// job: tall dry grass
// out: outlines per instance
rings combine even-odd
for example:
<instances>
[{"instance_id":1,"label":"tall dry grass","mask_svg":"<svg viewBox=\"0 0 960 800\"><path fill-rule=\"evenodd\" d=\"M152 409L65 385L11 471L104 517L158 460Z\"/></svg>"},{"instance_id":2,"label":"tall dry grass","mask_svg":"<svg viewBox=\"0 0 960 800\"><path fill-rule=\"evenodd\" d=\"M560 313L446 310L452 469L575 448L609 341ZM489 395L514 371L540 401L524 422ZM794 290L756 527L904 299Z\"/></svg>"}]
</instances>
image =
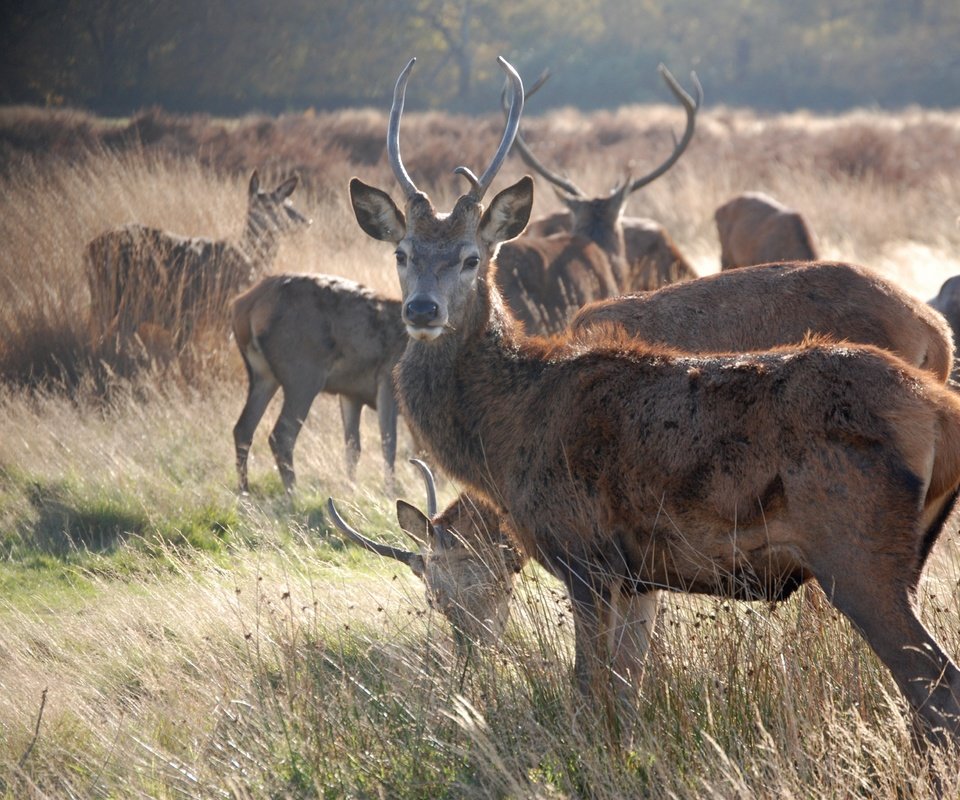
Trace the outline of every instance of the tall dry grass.
<instances>
[{"instance_id":1,"label":"tall dry grass","mask_svg":"<svg viewBox=\"0 0 960 800\"><path fill-rule=\"evenodd\" d=\"M88 144L77 150L57 127L71 120L32 116L56 157L8 145L0 185L0 364L0 796L13 797L594 797L715 798L927 797L931 790L929 765L913 751L900 695L862 640L836 613L794 600L774 608L671 595L643 681L641 707L616 741L580 700L570 681L572 638L569 609L559 585L537 568L527 568L502 648L455 662L446 625L423 601L421 585L409 574L344 545L330 535L320 509L328 494L352 501L370 531L397 537L390 498L383 498L375 424L365 421L358 483L345 480L337 404L318 397L298 445L299 495L285 499L262 431L253 444L251 497L235 496L231 429L244 401L242 368L226 333L203 342L210 374L185 381L157 371L132 382L98 377L86 327L87 294L80 260L84 243L101 230L134 220L187 235L233 237L241 231L249 169L266 164L268 183L295 166L307 180L295 203L316 222L308 232L283 245L276 270L339 273L395 295L390 253L358 231L344 191L350 174L389 188L394 183L382 159L382 112L233 121L143 115L137 136L118 124L83 118ZM924 298L959 269L960 115L924 113L767 117L721 109L704 112L692 148L670 174L632 198L629 213L659 219L703 273L719 266L712 210L736 191L760 188L805 213L825 255L872 264ZM668 150L683 113L663 106L589 115L560 111L524 123L536 153L588 190L603 191L630 169L639 175ZM411 174L445 208L462 187L450 170L461 162L478 169L496 144L500 121L429 114L404 118L404 151ZM953 537L937 546L921 587L923 615L951 654L960 654L960 571ZM960 792L955 759L938 754L948 797ZM49 375L81 391L21 390ZM401 493L416 501L422 492L415 475L400 469ZM538 184L537 213L557 208L553 193ZM524 172L512 158L497 183L504 185Z\"/></svg>"}]
</instances>

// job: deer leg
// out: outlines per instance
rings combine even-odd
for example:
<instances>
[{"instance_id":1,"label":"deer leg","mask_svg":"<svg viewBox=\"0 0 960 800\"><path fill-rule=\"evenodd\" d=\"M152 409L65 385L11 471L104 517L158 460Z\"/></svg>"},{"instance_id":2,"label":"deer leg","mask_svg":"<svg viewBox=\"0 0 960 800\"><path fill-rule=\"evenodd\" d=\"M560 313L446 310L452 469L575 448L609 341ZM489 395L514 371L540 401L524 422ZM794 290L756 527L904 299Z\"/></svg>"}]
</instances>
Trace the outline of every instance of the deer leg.
<instances>
[{"instance_id":1,"label":"deer leg","mask_svg":"<svg viewBox=\"0 0 960 800\"><path fill-rule=\"evenodd\" d=\"M360 401L340 394L339 401L344 434L347 474L350 481L355 480L357 466L361 453L360 424L362 405Z\"/></svg>"},{"instance_id":2,"label":"deer leg","mask_svg":"<svg viewBox=\"0 0 960 800\"><path fill-rule=\"evenodd\" d=\"M621 594L616 608L617 614L615 622L611 629L611 647L613 671L627 687L624 699L634 702L655 627L659 603L659 592L653 591L648 593L638 594Z\"/></svg>"},{"instance_id":3,"label":"deer leg","mask_svg":"<svg viewBox=\"0 0 960 800\"><path fill-rule=\"evenodd\" d=\"M610 678L610 647L612 640L612 618L615 614L610 599L619 593L619 588L609 596L600 593L580 575L574 574L569 578L568 589L572 605L575 631L575 673L578 687L585 700L596 708L602 709L608 723L615 731L617 716Z\"/></svg>"},{"instance_id":4,"label":"deer leg","mask_svg":"<svg viewBox=\"0 0 960 800\"><path fill-rule=\"evenodd\" d=\"M394 466L397 442L396 434L397 422L397 404L394 396L392 384L392 376L389 372L386 377L379 382L377 389L377 404L378 418L381 441L381 447L384 465L385 488L388 496L392 496L394 492Z\"/></svg>"},{"instance_id":5,"label":"deer leg","mask_svg":"<svg viewBox=\"0 0 960 800\"><path fill-rule=\"evenodd\" d=\"M832 603L852 621L884 664L889 668L896 683L922 722L928 739L937 744L960 738L960 671L917 617L913 603L912 569L897 558L870 553L861 553L854 568L830 573L823 579L823 573L814 572Z\"/></svg>"},{"instance_id":6,"label":"deer leg","mask_svg":"<svg viewBox=\"0 0 960 800\"><path fill-rule=\"evenodd\" d=\"M270 401L277 391L279 384L272 374L261 374L254 371L248 361L244 359L248 377L248 390L246 402L233 431L240 493L245 493L249 491L247 466L249 451L255 431Z\"/></svg>"},{"instance_id":7,"label":"deer leg","mask_svg":"<svg viewBox=\"0 0 960 800\"><path fill-rule=\"evenodd\" d=\"M317 392L312 388L285 386L283 403L279 417L270 436L269 442L277 464L285 489L290 493L293 489L296 481L293 463L293 451L297 438Z\"/></svg>"}]
</instances>

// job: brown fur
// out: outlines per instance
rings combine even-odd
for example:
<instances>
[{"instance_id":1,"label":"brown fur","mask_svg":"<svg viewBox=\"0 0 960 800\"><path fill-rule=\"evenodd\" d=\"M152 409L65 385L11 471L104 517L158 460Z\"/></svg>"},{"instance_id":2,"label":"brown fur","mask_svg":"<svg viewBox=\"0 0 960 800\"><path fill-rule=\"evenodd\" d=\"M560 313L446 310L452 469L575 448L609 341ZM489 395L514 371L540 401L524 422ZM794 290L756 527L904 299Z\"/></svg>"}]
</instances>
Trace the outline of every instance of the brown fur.
<instances>
[{"instance_id":1,"label":"brown fur","mask_svg":"<svg viewBox=\"0 0 960 800\"><path fill-rule=\"evenodd\" d=\"M621 217L621 223L627 267L622 293L628 293L654 290L666 285L696 278L698 274L679 251L663 226L651 219L635 217ZM570 211L559 211L532 221L524 232L524 237L537 238L570 231L573 221ZM498 276L502 283L502 257Z\"/></svg>"},{"instance_id":2,"label":"brown fur","mask_svg":"<svg viewBox=\"0 0 960 800\"><path fill-rule=\"evenodd\" d=\"M960 381L960 369L958 365L956 356L957 348L960 344L960 276L955 276L946 280L942 285L936 297L928 301L928 305L942 315L950 327L955 354L954 367L951 377L954 382Z\"/></svg>"},{"instance_id":3,"label":"brown fur","mask_svg":"<svg viewBox=\"0 0 960 800\"><path fill-rule=\"evenodd\" d=\"M234 430L237 466L241 491L248 491L247 458L254 433L268 404L278 388L283 388L283 405L269 441L286 489L294 487L293 449L301 427L318 392L339 395L345 438L348 475L353 478L360 453L360 416L363 405L377 409L387 482L391 486L396 443L397 406L392 391L391 372L406 344L398 300L387 299L354 282L330 275L276 275L265 278L232 303L232 328L246 368L249 383L246 403Z\"/></svg>"},{"instance_id":4,"label":"brown fur","mask_svg":"<svg viewBox=\"0 0 960 800\"><path fill-rule=\"evenodd\" d=\"M604 692L604 664L621 677L636 676L638 647L611 638L611 630L631 622L631 599L664 588L751 599L782 599L809 578L816 578L833 603L859 627L916 711L930 726L958 733L960 672L916 616L912 603L934 525L960 484L960 400L931 377L877 347L807 344L764 353L703 357L651 346L624 337L558 346L521 335L499 297L491 261L498 241L510 237L533 201L529 178L499 193L488 209L462 199L449 217L423 218L422 194L410 199L406 218L385 193L354 180L350 186L358 218L380 217L380 228L364 228L398 247L405 319L409 297L430 297L438 306L431 322L406 323L412 338L395 372L403 415L447 473L503 510L522 547L565 581L575 608L578 675L583 688ZM472 252L480 264L463 266Z\"/></svg>"},{"instance_id":5,"label":"brown fur","mask_svg":"<svg viewBox=\"0 0 960 800\"><path fill-rule=\"evenodd\" d=\"M587 336L591 328L614 323L636 338L693 352L744 352L801 342L808 333L827 335L835 339L874 345L896 353L907 362L929 371L943 382L950 376L953 358L950 331L941 318L926 305L879 274L862 266L833 262L794 262L719 273L645 294L616 298L584 307L570 325L578 335Z\"/></svg>"},{"instance_id":6,"label":"brown fur","mask_svg":"<svg viewBox=\"0 0 960 800\"><path fill-rule=\"evenodd\" d=\"M715 217L721 248L721 269L726 270L740 267L784 261L816 260L818 256L811 234L802 216L770 197L758 192L749 192L734 197L716 210Z\"/></svg>"},{"instance_id":7,"label":"brown fur","mask_svg":"<svg viewBox=\"0 0 960 800\"><path fill-rule=\"evenodd\" d=\"M86 271L91 297L91 328L93 336L102 343L124 350L135 335L145 336L147 331L165 333L168 340L178 348L184 345L205 313L218 318L229 298L269 268L277 253L280 236L310 223L289 204L288 198L298 183L296 175L280 183L273 192L260 192L258 175L254 171L248 188L248 207L244 232L238 242L181 237L162 230L134 224L100 234L87 245L85 252Z\"/></svg>"}]
</instances>

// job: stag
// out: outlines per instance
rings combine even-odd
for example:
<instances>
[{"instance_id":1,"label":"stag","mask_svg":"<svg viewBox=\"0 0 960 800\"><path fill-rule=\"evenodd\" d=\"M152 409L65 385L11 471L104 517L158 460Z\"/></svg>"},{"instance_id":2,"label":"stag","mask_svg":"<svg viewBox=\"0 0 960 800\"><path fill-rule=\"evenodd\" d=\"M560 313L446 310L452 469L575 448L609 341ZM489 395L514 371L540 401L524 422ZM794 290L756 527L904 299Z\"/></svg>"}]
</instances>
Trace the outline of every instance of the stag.
<instances>
[{"instance_id":1,"label":"stag","mask_svg":"<svg viewBox=\"0 0 960 800\"><path fill-rule=\"evenodd\" d=\"M353 481L361 450L359 427L363 405L377 409L387 488L391 492L396 445L397 406L392 389L392 370L406 345L399 301L388 299L353 281L330 275L269 275L232 302L232 331L245 365L249 383L246 403L233 430L240 492L248 492L247 459L254 434L268 404L279 388L283 389L283 404L269 440L285 488L291 492L296 482L292 451L315 397L321 392L338 395L344 432L348 476Z\"/></svg>"},{"instance_id":2,"label":"stag","mask_svg":"<svg viewBox=\"0 0 960 800\"><path fill-rule=\"evenodd\" d=\"M623 216L621 221L624 243L624 251L629 278L623 290L627 292L651 291L670 284L694 279L698 276L697 272L681 253L664 227L654 220L647 218ZM573 216L568 210L551 213L530 222L521 238L541 238L570 232L573 225Z\"/></svg>"},{"instance_id":3,"label":"stag","mask_svg":"<svg viewBox=\"0 0 960 800\"><path fill-rule=\"evenodd\" d=\"M892 282L865 267L835 262L788 262L723 272L650 292L605 300L583 307L571 323L571 330L589 339L589 331L612 325L645 342L697 353L745 352L798 343L810 335L873 345L891 351L910 364L930 372L941 382L946 381L952 370L953 352L950 330L938 314Z\"/></svg>"},{"instance_id":4,"label":"stag","mask_svg":"<svg viewBox=\"0 0 960 800\"><path fill-rule=\"evenodd\" d=\"M948 330L935 312L889 281L863 267L846 264L805 262L749 268L710 276L665 290L595 302L581 309L570 326L574 334L588 338L590 330L616 324L634 338L691 352L746 352L799 343L812 334L881 347L944 381L950 372L951 348ZM481 523L457 511L456 534L428 536L419 558L433 564L428 576L420 569L429 596L457 597L462 605L441 604L461 642L466 629L460 618L483 620L505 618L513 586L497 557L509 536L499 530L493 517L485 514ZM501 628L493 625L471 630L481 642L491 643ZM462 494L451 506L486 507L481 499ZM359 543L383 555L403 559L392 549L375 550L367 540ZM438 519L432 520L442 530L450 530ZM523 566L525 555L513 564ZM495 603L492 593L501 592Z\"/></svg>"},{"instance_id":5,"label":"stag","mask_svg":"<svg viewBox=\"0 0 960 800\"><path fill-rule=\"evenodd\" d=\"M734 197L716 210L715 217L721 249L721 270L728 270L746 266L785 261L817 260L818 256L809 230L802 216L769 196L758 192L749 192Z\"/></svg>"},{"instance_id":6,"label":"stag","mask_svg":"<svg viewBox=\"0 0 960 800\"><path fill-rule=\"evenodd\" d=\"M617 627L636 620L638 600L659 589L706 593L748 600L782 600L807 580L816 579L834 606L850 619L885 664L934 742L958 737L960 671L916 615L915 597L920 574L960 487L960 399L929 376L879 348L813 341L760 353L707 357L654 346L611 332L588 343L526 337L507 309L495 281L497 246L522 232L533 204L533 181L527 176L497 194L486 209L482 203L518 129L523 103L522 82L502 58L513 87L511 108L501 145L481 177L460 166L472 186L448 214L438 213L410 178L400 158L399 126L412 60L398 78L388 130L388 157L406 199L403 212L385 191L351 180L351 200L360 226L368 235L394 245L402 296L402 315L410 341L395 371L398 398L406 420L445 472L507 514L519 545L565 582L574 609L577 677L582 690L608 699L612 688L630 690L637 674L639 636L615 638Z\"/></svg>"},{"instance_id":7,"label":"stag","mask_svg":"<svg viewBox=\"0 0 960 800\"><path fill-rule=\"evenodd\" d=\"M122 349L138 334L145 340L160 337L179 348L186 344L204 313L218 314L229 298L269 269L278 253L280 237L308 226L311 222L294 208L289 199L299 182L296 174L281 182L272 192L261 191L258 173L254 170L249 183L245 228L239 241L187 238L136 223L100 234L86 246L85 264L91 299L91 328L101 344L110 344Z\"/></svg>"},{"instance_id":8,"label":"stag","mask_svg":"<svg viewBox=\"0 0 960 800\"><path fill-rule=\"evenodd\" d=\"M695 100L688 94L662 64L659 73L686 112L686 127L683 135L668 158L648 175L632 180L626 179L606 197L589 197L571 181L551 172L535 157L518 133L513 145L525 163L555 187L571 218L570 231L541 237L528 236L506 244L500 250L498 279L506 302L531 333L535 328L557 333L566 326L573 311L588 302L659 284L661 277L650 277L655 270L664 280L671 275L685 275L689 268L655 224L645 220L637 235L643 252L654 251L653 258L644 258L638 262L628 261L622 219L625 204L632 193L656 180L675 164L687 148L694 133L696 116L702 102L702 88L694 73Z\"/></svg>"},{"instance_id":9,"label":"stag","mask_svg":"<svg viewBox=\"0 0 960 800\"><path fill-rule=\"evenodd\" d=\"M332 500L328 500L328 512L335 525L350 539L371 552L405 563L425 584L428 603L442 613L451 623L457 651L464 655L475 643L493 643L499 639L507 620L516 576L528 559L514 545L512 537L505 532L500 514L485 500L462 494L441 513L437 513L436 490L432 473L422 460L410 459L420 471L425 483L427 498L427 514L402 500L397 500L397 515L401 528L421 548L418 554L371 540L350 527L339 514Z\"/></svg>"}]
</instances>

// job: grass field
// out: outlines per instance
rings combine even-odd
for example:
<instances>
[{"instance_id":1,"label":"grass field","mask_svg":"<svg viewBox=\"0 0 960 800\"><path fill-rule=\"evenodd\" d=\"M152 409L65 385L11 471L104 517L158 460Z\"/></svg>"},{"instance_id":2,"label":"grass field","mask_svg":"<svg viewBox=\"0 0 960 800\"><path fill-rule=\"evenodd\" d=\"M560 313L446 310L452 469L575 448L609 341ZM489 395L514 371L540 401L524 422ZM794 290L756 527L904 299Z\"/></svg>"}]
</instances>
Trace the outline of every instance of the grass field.
<instances>
[{"instance_id":1,"label":"grass field","mask_svg":"<svg viewBox=\"0 0 960 800\"><path fill-rule=\"evenodd\" d=\"M799 597L775 608L671 595L644 678L641 708L615 741L571 686L572 624L559 584L535 566L526 567L503 646L457 662L446 622L428 607L413 575L344 544L329 528L321 507L334 494L369 531L400 542L391 498L385 497L374 419L366 419L358 482L346 481L337 403L318 397L296 449L300 486L294 498L285 497L265 439L278 407L270 407L253 446L250 497L236 496L231 430L245 398L243 369L225 328L211 330L181 362L124 376L98 359L86 318L89 301L80 258L84 243L105 228L134 220L190 235L228 237L240 234L249 170L265 162L269 181L296 167L306 179L294 203L316 222L282 247L275 270L338 273L396 295L390 249L364 237L348 209L345 184L350 174L392 189L393 183L373 141L382 142L385 115L373 112L231 123L184 119L151 144L109 149L100 137L120 124L88 119L90 151L67 151L35 126L67 130L77 120L22 111L0 113L0 142L18 125L46 146L6 148L0 184L0 530L0 795L9 798L285 798L625 798L921 798L931 795L928 764L913 751L902 701L888 674L844 619ZM632 199L627 212L660 220L702 274L718 269L712 209L741 189L764 189L805 214L825 256L873 265L924 299L960 269L960 112L770 117L718 108L704 111L692 149L672 172ZM603 191L630 169L639 175L667 151L682 114L671 108L633 108L588 116L565 110L529 121L530 146L588 190ZM410 114L403 131L408 168L442 208L463 188L450 170L464 161L477 170L499 136L499 120ZM922 615L952 655L960 656L960 558L955 533L937 544L922 585ZM413 445L401 434L398 492L419 504L423 491L406 459ZM947 797L960 793L957 760L936 753ZM552 192L538 184L537 213L557 208ZM502 187L523 172L512 158L496 183Z\"/></svg>"}]
</instances>

